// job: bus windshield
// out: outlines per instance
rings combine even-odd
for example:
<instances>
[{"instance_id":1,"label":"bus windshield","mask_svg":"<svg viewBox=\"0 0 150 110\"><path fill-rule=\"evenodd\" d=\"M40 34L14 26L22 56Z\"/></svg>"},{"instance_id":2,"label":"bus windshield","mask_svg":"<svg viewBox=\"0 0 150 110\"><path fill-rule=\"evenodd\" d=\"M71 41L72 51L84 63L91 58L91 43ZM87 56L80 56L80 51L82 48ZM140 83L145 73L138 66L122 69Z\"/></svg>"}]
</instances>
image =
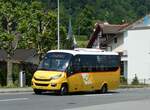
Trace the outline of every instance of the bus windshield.
<instances>
[{"instance_id":1,"label":"bus windshield","mask_svg":"<svg viewBox=\"0 0 150 110\"><path fill-rule=\"evenodd\" d=\"M57 71L65 71L67 67L72 56L71 54L65 53L54 52L52 53L47 53L46 55L41 62L38 68L38 70L42 70Z\"/></svg>"}]
</instances>

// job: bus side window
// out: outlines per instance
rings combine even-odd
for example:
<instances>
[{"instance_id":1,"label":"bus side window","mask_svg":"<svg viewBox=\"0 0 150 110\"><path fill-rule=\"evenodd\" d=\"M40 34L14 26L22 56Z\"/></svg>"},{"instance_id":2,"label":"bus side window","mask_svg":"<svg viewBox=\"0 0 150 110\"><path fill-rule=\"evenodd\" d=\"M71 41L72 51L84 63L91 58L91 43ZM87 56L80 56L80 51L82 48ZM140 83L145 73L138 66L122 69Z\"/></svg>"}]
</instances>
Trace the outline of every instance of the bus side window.
<instances>
[{"instance_id":1,"label":"bus side window","mask_svg":"<svg viewBox=\"0 0 150 110\"><path fill-rule=\"evenodd\" d=\"M75 71L74 70L73 62L74 58L72 58L69 63L68 67L67 68L67 75L69 76L73 74L74 74Z\"/></svg>"},{"instance_id":2,"label":"bus side window","mask_svg":"<svg viewBox=\"0 0 150 110\"><path fill-rule=\"evenodd\" d=\"M73 68L74 66L75 73L81 72L82 65L81 60L82 59L80 55L76 55L73 62Z\"/></svg>"},{"instance_id":3,"label":"bus side window","mask_svg":"<svg viewBox=\"0 0 150 110\"><path fill-rule=\"evenodd\" d=\"M80 60L79 56L74 56L71 60L67 69L67 74L70 75L74 74L78 72L80 72Z\"/></svg>"}]
</instances>

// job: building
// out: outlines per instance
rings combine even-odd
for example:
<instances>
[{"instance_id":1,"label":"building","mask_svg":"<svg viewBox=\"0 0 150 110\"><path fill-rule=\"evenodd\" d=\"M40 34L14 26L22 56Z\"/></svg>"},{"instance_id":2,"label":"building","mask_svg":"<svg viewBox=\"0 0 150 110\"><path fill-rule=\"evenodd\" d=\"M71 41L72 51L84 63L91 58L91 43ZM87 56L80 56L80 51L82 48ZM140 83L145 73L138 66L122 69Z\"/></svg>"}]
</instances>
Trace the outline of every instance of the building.
<instances>
[{"instance_id":1,"label":"building","mask_svg":"<svg viewBox=\"0 0 150 110\"><path fill-rule=\"evenodd\" d=\"M146 83L150 84L150 15L146 15L146 16L133 23L129 25L128 24L124 24L119 26L120 28L118 29L116 27L112 27L117 29L116 31L117 32L113 31L114 34L110 36L108 40L106 37L104 41L99 45L103 45L105 50L110 51L114 51L120 53L121 57L122 65L122 75L127 78L129 84L130 83L131 83L133 79L134 79L136 75L141 83ZM94 41L91 44L90 43L92 38L93 36L90 38L88 46L87 47L91 46L91 48L96 48L95 44L99 47L101 48L102 47L95 43L98 42L98 34L97 34ZM106 34L105 32L103 37L107 36L107 32ZM110 26L112 26L111 24Z\"/></svg>"},{"instance_id":2,"label":"building","mask_svg":"<svg viewBox=\"0 0 150 110\"><path fill-rule=\"evenodd\" d=\"M23 70L24 71L26 72L26 85L30 85L32 75L36 69L37 67L38 62L39 64L39 55L38 57L37 53L35 49L16 49L12 55L11 56L11 65L13 69L12 68L12 73L11 78L13 81L14 82L19 81L19 72ZM0 52L0 85L2 86L6 86L7 76L7 69L8 71L7 66L7 53L6 51L1 49Z\"/></svg>"},{"instance_id":3,"label":"building","mask_svg":"<svg viewBox=\"0 0 150 110\"><path fill-rule=\"evenodd\" d=\"M129 25L127 24L117 25L113 24L109 24L106 22L102 23L97 23L96 22L95 27L88 43L87 48L97 48L106 49L106 47L108 48L106 41L108 41L115 37L117 34L118 36L118 32L125 27Z\"/></svg>"},{"instance_id":4,"label":"building","mask_svg":"<svg viewBox=\"0 0 150 110\"><path fill-rule=\"evenodd\" d=\"M37 64L39 63L39 55L38 57L37 53L35 49L16 49L11 57L12 62L15 63L19 63L23 62ZM0 52L0 62L6 62L7 60L7 55L6 51L1 49Z\"/></svg>"}]
</instances>

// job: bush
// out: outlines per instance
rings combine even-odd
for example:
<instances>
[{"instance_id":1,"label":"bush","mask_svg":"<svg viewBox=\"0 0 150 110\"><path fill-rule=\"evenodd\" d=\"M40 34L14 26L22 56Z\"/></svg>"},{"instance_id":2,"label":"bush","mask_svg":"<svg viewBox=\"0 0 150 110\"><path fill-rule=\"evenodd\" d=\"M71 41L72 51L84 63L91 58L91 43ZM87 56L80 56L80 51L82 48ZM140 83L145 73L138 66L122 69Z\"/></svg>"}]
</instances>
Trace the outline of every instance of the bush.
<instances>
[{"instance_id":1,"label":"bush","mask_svg":"<svg viewBox=\"0 0 150 110\"><path fill-rule=\"evenodd\" d=\"M136 73L135 76L131 84L134 85L139 85L139 81L137 75L136 77Z\"/></svg>"},{"instance_id":2,"label":"bush","mask_svg":"<svg viewBox=\"0 0 150 110\"><path fill-rule=\"evenodd\" d=\"M123 76L121 76L120 79L120 84L123 85L127 85L127 78L126 78Z\"/></svg>"}]
</instances>

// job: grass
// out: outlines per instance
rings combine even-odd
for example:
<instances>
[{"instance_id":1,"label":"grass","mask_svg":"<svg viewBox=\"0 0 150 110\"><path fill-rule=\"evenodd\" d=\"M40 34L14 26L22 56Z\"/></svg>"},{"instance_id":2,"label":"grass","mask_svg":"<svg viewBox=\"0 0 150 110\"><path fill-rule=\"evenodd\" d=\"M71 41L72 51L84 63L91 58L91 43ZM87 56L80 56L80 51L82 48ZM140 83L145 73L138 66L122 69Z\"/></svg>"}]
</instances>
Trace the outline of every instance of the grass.
<instances>
[{"instance_id":1,"label":"grass","mask_svg":"<svg viewBox=\"0 0 150 110\"><path fill-rule=\"evenodd\" d=\"M87 36L83 35L77 36L76 34L75 36L77 43L78 47L81 48L86 48L89 40Z\"/></svg>"}]
</instances>

